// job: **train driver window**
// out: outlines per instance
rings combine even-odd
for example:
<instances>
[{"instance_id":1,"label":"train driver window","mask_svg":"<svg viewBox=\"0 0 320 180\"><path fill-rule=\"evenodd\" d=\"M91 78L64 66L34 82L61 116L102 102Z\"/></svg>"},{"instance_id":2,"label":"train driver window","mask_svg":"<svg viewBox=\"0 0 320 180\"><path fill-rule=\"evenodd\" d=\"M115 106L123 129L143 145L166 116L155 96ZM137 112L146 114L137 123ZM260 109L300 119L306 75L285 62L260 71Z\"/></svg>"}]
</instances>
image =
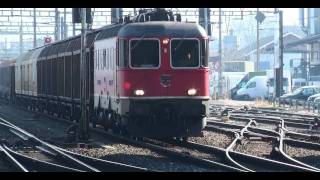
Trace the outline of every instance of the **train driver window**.
<instances>
[{"instance_id":1,"label":"train driver window","mask_svg":"<svg viewBox=\"0 0 320 180\"><path fill-rule=\"evenodd\" d=\"M111 48L108 48L107 51L107 69L110 69L110 65L111 57L110 58L111 52Z\"/></svg>"},{"instance_id":2,"label":"train driver window","mask_svg":"<svg viewBox=\"0 0 320 180\"><path fill-rule=\"evenodd\" d=\"M106 68L106 57L107 57L106 53L106 49L104 49L103 52L103 68Z\"/></svg>"},{"instance_id":3,"label":"train driver window","mask_svg":"<svg viewBox=\"0 0 320 180\"><path fill-rule=\"evenodd\" d=\"M131 40L130 43L130 56L131 67L136 68L154 68L159 67L160 61L160 56L159 54L160 50L159 45L159 41L157 40L145 39L143 40Z\"/></svg>"},{"instance_id":4,"label":"train driver window","mask_svg":"<svg viewBox=\"0 0 320 180\"><path fill-rule=\"evenodd\" d=\"M103 70L104 68L104 63L103 59L104 61L103 50L101 50L99 54L100 54L100 58L99 58L100 60L99 64L100 62L100 69Z\"/></svg>"},{"instance_id":5,"label":"train driver window","mask_svg":"<svg viewBox=\"0 0 320 180\"><path fill-rule=\"evenodd\" d=\"M106 57L106 69L109 69L109 52L110 54L109 49L108 47L107 49L106 52L107 50Z\"/></svg>"},{"instance_id":6,"label":"train driver window","mask_svg":"<svg viewBox=\"0 0 320 180\"><path fill-rule=\"evenodd\" d=\"M97 69L97 51L94 51L94 63L95 67L94 65L95 69Z\"/></svg>"},{"instance_id":7,"label":"train driver window","mask_svg":"<svg viewBox=\"0 0 320 180\"><path fill-rule=\"evenodd\" d=\"M202 40L201 41L201 62L203 67L208 67L208 56L209 50L208 43L208 39L204 39Z\"/></svg>"},{"instance_id":8,"label":"train driver window","mask_svg":"<svg viewBox=\"0 0 320 180\"><path fill-rule=\"evenodd\" d=\"M199 65L199 57L200 59L199 52L199 41L194 39L173 39L171 42L171 63L172 67L198 67Z\"/></svg>"},{"instance_id":9,"label":"train driver window","mask_svg":"<svg viewBox=\"0 0 320 180\"><path fill-rule=\"evenodd\" d=\"M112 70L114 66L114 62L115 58L114 55L115 53L114 52L115 50L112 46L111 51L111 56L110 67Z\"/></svg>"},{"instance_id":10,"label":"train driver window","mask_svg":"<svg viewBox=\"0 0 320 180\"><path fill-rule=\"evenodd\" d=\"M97 50L97 70L101 69L100 68L100 52L101 51Z\"/></svg>"},{"instance_id":11,"label":"train driver window","mask_svg":"<svg viewBox=\"0 0 320 180\"><path fill-rule=\"evenodd\" d=\"M119 42L119 67L123 68L128 67L128 41L124 39L120 39Z\"/></svg>"}]
</instances>

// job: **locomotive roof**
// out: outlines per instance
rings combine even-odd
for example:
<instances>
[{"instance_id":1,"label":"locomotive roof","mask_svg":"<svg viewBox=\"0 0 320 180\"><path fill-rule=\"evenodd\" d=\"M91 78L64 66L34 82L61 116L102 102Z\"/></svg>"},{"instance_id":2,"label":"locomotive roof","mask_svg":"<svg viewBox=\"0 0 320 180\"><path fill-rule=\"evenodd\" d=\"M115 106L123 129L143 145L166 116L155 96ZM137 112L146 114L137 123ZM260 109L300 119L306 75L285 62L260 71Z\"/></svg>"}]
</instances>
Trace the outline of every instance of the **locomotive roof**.
<instances>
[{"instance_id":1,"label":"locomotive roof","mask_svg":"<svg viewBox=\"0 0 320 180\"><path fill-rule=\"evenodd\" d=\"M195 23L178 22L166 21L150 21L146 22L137 22L125 24L116 24L105 26L101 28L87 32L87 44L90 48L95 40L105 39L109 37L119 36L124 37L151 37L158 36L181 37L205 37L207 36L205 31L202 27ZM32 56L32 58L48 56L59 53L68 52L74 51L80 49L80 39L81 35L77 35L60 41L55 42L39 47L32 49L25 53L24 53L17 58L17 62L30 59Z\"/></svg>"},{"instance_id":2,"label":"locomotive roof","mask_svg":"<svg viewBox=\"0 0 320 180\"><path fill-rule=\"evenodd\" d=\"M202 27L195 23L180 22L164 21L151 21L147 22L143 22L131 23L127 24L121 28L118 34L118 35L123 37L138 36L150 37L159 36L181 37L207 37L205 30Z\"/></svg>"}]
</instances>

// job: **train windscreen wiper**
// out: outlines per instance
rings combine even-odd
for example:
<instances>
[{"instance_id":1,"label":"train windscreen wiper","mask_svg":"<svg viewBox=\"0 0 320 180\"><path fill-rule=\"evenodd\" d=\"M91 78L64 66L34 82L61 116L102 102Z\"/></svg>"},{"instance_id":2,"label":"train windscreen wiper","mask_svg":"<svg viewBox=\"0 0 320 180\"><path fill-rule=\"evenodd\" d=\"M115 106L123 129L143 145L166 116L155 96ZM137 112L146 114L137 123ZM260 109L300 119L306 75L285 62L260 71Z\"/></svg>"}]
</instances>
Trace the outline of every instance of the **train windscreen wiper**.
<instances>
[{"instance_id":1,"label":"train windscreen wiper","mask_svg":"<svg viewBox=\"0 0 320 180\"><path fill-rule=\"evenodd\" d=\"M130 49L131 51L137 47L144 38L145 36L145 34L141 36L141 37L135 45L135 46Z\"/></svg>"},{"instance_id":2,"label":"train windscreen wiper","mask_svg":"<svg viewBox=\"0 0 320 180\"><path fill-rule=\"evenodd\" d=\"M186 36L186 31L185 29L184 34L176 48L175 47L174 51L177 51L180 47L184 41Z\"/></svg>"}]
</instances>

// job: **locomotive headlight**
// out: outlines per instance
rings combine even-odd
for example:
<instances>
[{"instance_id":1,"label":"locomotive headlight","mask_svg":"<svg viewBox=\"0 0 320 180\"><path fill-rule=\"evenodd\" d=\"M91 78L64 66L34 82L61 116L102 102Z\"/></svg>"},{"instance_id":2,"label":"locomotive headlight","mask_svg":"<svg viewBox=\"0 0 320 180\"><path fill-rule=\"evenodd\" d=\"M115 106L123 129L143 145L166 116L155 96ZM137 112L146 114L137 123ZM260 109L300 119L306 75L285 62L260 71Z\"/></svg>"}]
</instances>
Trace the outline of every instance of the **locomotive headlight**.
<instances>
[{"instance_id":1,"label":"locomotive headlight","mask_svg":"<svg viewBox=\"0 0 320 180\"><path fill-rule=\"evenodd\" d=\"M165 38L167 39L163 39L162 43L163 41L163 44L168 44L169 43L169 39Z\"/></svg>"},{"instance_id":2,"label":"locomotive headlight","mask_svg":"<svg viewBox=\"0 0 320 180\"><path fill-rule=\"evenodd\" d=\"M136 96L143 96L145 92L143 91L145 90L137 89L139 90L135 90L134 93Z\"/></svg>"},{"instance_id":3,"label":"locomotive headlight","mask_svg":"<svg viewBox=\"0 0 320 180\"><path fill-rule=\"evenodd\" d=\"M197 91L196 89L192 88L193 89L189 89L187 92L189 96L193 96L196 95Z\"/></svg>"}]
</instances>

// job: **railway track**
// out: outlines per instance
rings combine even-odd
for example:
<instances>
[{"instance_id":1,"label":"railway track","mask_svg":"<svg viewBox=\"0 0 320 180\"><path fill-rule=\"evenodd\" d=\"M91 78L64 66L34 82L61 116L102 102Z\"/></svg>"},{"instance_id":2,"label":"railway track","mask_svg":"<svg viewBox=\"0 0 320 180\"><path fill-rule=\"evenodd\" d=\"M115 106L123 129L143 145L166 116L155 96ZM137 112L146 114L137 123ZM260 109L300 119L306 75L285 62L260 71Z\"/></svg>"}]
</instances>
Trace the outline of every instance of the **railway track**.
<instances>
[{"instance_id":1,"label":"railway track","mask_svg":"<svg viewBox=\"0 0 320 180\"><path fill-rule=\"evenodd\" d=\"M217 158L214 157L212 153L202 154L202 156L206 156L206 158L200 157L194 155L194 150L190 149L184 149L175 147L174 144L169 144L168 142L145 138L139 139L141 140L136 140L121 136L109 133L104 131L100 129L91 129L96 132L97 132L114 139L120 140L126 143L134 144L134 145L150 149L157 152L178 160L197 165L205 168L209 168L215 171L233 171L240 172L244 171L240 169L232 166L227 165L223 163L217 162ZM199 152L198 155L200 154Z\"/></svg>"},{"instance_id":2,"label":"railway track","mask_svg":"<svg viewBox=\"0 0 320 180\"><path fill-rule=\"evenodd\" d=\"M241 171L243 170L239 169L229 166L231 167L210 160L186 154L183 152L178 150L174 150L144 142L134 140L127 137L125 137L113 134L108 133L102 128L94 128L90 127L92 134L99 134L103 135L105 139L108 139L112 141L112 142L116 142L130 145L147 149L149 149L166 157L168 157L171 162L167 163L181 164L178 162L182 162L190 167L194 166L202 168L201 172L202 171ZM65 119L54 117L45 114L35 113L38 115L49 117L55 120L71 125L75 124L74 123ZM86 149L82 149L85 151L80 150L77 154L81 154L83 155L88 153L86 153ZM62 143L52 141L53 144L60 144ZM92 154L88 155L88 156L92 157ZM101 158L96 158L99 159Z\"/></svg>"},{"instance_id":3,"label":"railway track","mask_svg":"<svg viewBox=\"0 0 320 180\"><path fill-rule=\"evenodd\" d=\"M313 171L313 169L309 169L305 167L295 165L288 163L273 160L254 156L243 153L241 153L230 150L234 143L238 140L237 138L225 149L197 143L189 141L184 142L177 140L159 140L147 139L145 138L141 141L136 141L122 137L116 136L102 131L101 133L114 137L125 140L138 145L150 148L161 153L164 153L175 158L182 158L187 161L201 163L198 165L202 165L206 166L209 165L215 168L222 168L229 171L246 171L250 172L259 171ZM207 154L203 155L204 159L195 158L190 156L195 151ZM178 149L185 152L184 155L173 150L174 149ZM247 168L247 166L251 168Z\"/></svg>"},{"instance_id":4,"label":"railway track","mask_svg":"<svg viewBox=\"0 0 320 180\"><path fill-rule=\"evenodd\" d=\"M8 142L2 142L0 146L0 152L2 153L2 157L9 161L12 167L14 167L16 171L21 171L25 172L34 171L72 171L76 172L87 171L91 172L110 171L148 171L147 169L114 162L107 161L78 154L70 152L66 150L50 144L45 142L41 140L29 133L7 121L1 118L0 119L0 125L1 129L5 129L22 139L27 143L31 144L33 148L29 152L23 151L24 153L8 146ZM45 154L46 158L51 158L54 163L39 158L39 154ZM30 156L30 152L35 153ZM36 153L35 149L39 150Z\"/></svg>"},{"instance_id":5,"label":"railway track","mask_svg":"<svg viewBox=\"0 0 320 180\"><path fill-rule=\"evenodd\" d=\"M314 151L319 150L320 144L312 142L303 141L290 138L285 136L285 132L289 133L296 135L302 136L302 134L296 134L287 130L283 125L281 126L279 132L273 130L253 127L249 127L244 125L226 123L224 122L219 122L209 121L207 129L223 131L230 133L235 132L233 133L240 132L240 136L239 134L234 142L234 146L236 145L236 141L245 144L244 141L253 141L249 139L252 137L260 138L260 142L265 141L274 141L267 146L270 148L265 148L261 147L261 146L257 148L259 153L251 153L254 155L264 154L270 159L283 162L297 165L297 166L306 168L311 171L315 171L317 172L320 170L318 168L298 160L294 158L287 153L286 154L286 149L288 145L295 146L302 148L304 148L307 153L309 151L305 149L310 149ZM245 152L246 154L251 152L248 150L253 148L249 146ZM241 148L236 149L241 151ZM308 134L304 136L309 136Z\"/></svg>"},{"instance_id":6,"label":"railway track","mask_svg":"<svg viewBox=\"0 0 320 180\"><path fill-rule=\"evenodd\" d=\"M101 134L108 137L108 139L115 141L140 147L149 149L153 151L163 155L175 161L181 161L191 165L191 164L197 166L207 169L210 171L243 171L243 170L214 161L216 159L204 158L197 156L202 153L193 154L192 150L189 150L189 153L186 153L186 151L182 151L180 147L180 149L174 149L162 146L158 144L153 144L149 142L139 141L132 139L123 136L105 132L105 130L101 128L94 128L90 127L91 131L93 132ZM69 124L73 124L73 122L69 121L68 120L56 117L53 117L47 114L43 114L38 112L35 112L36 114L46 116ZM207 156L212 156L212 154L207 154Z\"/></svg>"},{"instance_id":7,"label":"railway track","mask_svg":"<svg viewBox=\"0 0 320 180\"><path fill-rule=\"evenodd\" d=\"M229 138L228 143L216 144L204 143L200 140L198 144L196 140L183 142L175 140L173 141L160 141L156 143L154 140L145 140L139 141L106 132L101 128L91 128L91 131L102 134L112 139L137 146L143 147L177 160L196 165L202 167L210 169L213 171L241 171L239 172L247 171L251 172L258 171L318 171L316 169L293 162L276 160L257 156L250 154L247 152L239 152L234 150L235 145L240 142L249 135L256 138L258 133L262 138L269 140L276 140L277 133L272 128L268 129L259 128L251 126L246 127L245 123L250 118L246 117L242 117L242 124L232 124L224 123L223 127L220 122L208 121L208 125L205 131L209 134L212 133L216 133L213 136L217 137L218 135L224 137L221 139ZM293 140L286 138L281 140L287 144L291 143L295 144L297 140ZM51 118L72 124L70 121L63 119L46 115ZM305 138L305 134L293 133L294 136L301 136ZM86 162L81 155L75 156L84 162ZM241 132L236 136L235 131ZM245 129L242 134L241 129ZM212 129L219 132L213 132ZM289 130L288 133L292 135ZM221 135L223 131L224 135ZM62 151L65 149L59 149ZM98 162L101 159L97 159Z\"/></svg>"}]
</instances>

